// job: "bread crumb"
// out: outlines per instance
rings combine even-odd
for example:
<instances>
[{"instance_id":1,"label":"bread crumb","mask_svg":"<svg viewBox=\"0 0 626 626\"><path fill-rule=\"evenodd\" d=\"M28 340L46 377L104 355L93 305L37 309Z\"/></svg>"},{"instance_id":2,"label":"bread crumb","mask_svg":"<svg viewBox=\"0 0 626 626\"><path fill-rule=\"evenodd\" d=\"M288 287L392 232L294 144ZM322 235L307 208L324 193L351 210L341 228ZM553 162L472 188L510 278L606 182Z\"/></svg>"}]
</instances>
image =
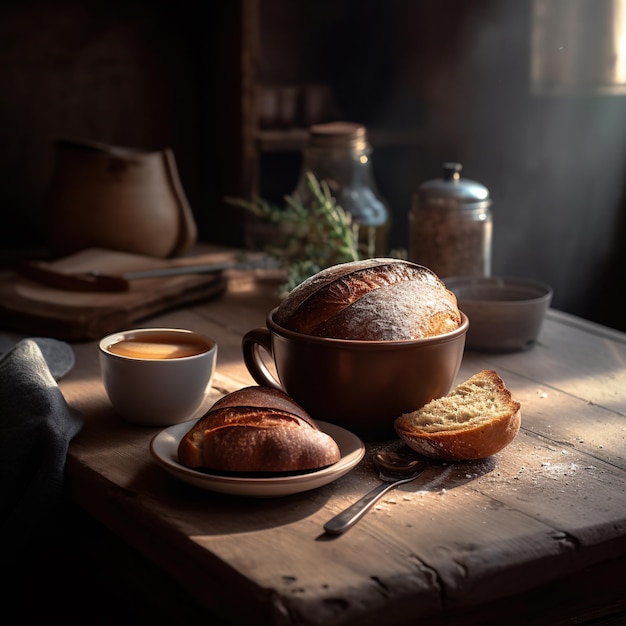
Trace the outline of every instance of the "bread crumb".
<instances>
[{"instance_id":1,"label":"bread crumb","mask_svg":"<svg viewBox=\"0 0 626 626\"><path fill-rule=\"evenodd\" d=\"M411 427L427 433L473 428L483 423L491 422L495 419L508 415L511 410L510 405L502 400L502 388L494 384L492 380L477 374L454 388L451 393L444 397L433 400L417 411L403 415L406 423L410 422Z\"/></svg>"}]
</instances>

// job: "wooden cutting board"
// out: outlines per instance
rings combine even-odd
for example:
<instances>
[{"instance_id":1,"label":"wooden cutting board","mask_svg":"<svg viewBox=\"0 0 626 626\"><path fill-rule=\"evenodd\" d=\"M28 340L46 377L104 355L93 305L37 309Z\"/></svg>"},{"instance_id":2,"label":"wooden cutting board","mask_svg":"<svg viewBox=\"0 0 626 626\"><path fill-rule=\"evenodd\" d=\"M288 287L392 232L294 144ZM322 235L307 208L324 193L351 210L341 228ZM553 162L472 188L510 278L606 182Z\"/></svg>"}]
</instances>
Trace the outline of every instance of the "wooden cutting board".
<instances>
[{"instance_id":1,"label":"wooden cutting board","mask_svg":"<svg viewBox=\"0 0 626 626\"><path fill-rule=\"evenodd\" d=\"M166 310L221 295L227 287L227 278L224 272L205 274L193 274L132 280L128 292L71 291L57 288L24 277L15 271L0 277L0 325L3 329L73 341L98 339L107 334L130 327L141 319ZM219 251L173 260L168 260L97 248L91 248L48 264L50 268L65 273L97 272L115 275L130 271L215 262L236 261L240 251Z\"/></svg>"}]
</instances>

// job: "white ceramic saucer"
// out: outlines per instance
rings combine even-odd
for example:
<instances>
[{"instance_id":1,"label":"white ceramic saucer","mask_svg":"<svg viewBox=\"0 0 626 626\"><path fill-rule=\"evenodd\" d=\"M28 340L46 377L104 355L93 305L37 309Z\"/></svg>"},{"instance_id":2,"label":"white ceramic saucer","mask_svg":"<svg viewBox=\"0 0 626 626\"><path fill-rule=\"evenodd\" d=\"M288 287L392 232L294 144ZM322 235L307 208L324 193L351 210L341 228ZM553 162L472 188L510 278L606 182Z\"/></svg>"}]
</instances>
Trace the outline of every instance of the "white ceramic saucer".
<instances>
[{"instance_id":1,"label":"white ceramic saucer","mask_svg":"<svg viewBox=\"0 0 626 626\"><path fill-rule=\"evenodd\" d=\"M322 469L304 474L267 477L233 477L201 472L185 467L178 462L177 450L180 441L197 420L191 420L167 428L155 435L150 444L150 451L157 463L169 473L187 483L206 490L243 496L262 497L273 497L289 495L317 488L332 482L349 472L360 462L365 453L365 445L356 435L336 425L321 421L317 422L322 430L334 438L340 448L341 458L337 463Z\"/></svg>"}]
</instances>

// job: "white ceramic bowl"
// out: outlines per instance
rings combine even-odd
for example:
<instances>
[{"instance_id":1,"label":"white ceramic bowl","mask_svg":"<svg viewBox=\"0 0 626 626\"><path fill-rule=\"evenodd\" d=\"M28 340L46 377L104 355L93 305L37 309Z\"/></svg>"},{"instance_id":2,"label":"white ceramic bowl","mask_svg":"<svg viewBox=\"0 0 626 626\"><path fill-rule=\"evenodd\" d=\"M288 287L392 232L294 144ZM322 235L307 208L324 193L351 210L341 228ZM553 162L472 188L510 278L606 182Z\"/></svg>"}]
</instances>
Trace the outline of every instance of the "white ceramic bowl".
<instances>
[{"instance_id":1,"label":"white ceramic bowl","mask_svg":"<svg viewBox=\"0 0 626 626\"><path fill-rule=\"evenodd\" d=\"M551 287L543 282L513 277L480 277L458 276L445 279L446 286L456 295L459 307L469 318L470 324L466 339L466 349L487 352L511 352L527 350L533 347L538 340L543 322L552 299L553 291Z\"/></svg>"}]
</instances>

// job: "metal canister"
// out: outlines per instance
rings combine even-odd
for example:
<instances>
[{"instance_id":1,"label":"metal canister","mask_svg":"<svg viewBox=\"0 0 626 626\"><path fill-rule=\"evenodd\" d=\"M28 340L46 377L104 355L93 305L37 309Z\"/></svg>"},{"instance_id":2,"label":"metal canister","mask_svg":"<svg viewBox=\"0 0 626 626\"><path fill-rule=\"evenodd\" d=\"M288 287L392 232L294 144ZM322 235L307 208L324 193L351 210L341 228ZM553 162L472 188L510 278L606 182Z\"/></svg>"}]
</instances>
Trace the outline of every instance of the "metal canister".
<instances>
[{"instance_id":1,"label":"metal canister","mask_svg":"<svg viewBox=\"0 0 626 626\"><path fill-rule=\"evenodd\" d=\"M489 191L484 185L472 180L461 178L460 173L463 166L459 163L443 163L443 177L421 184L414 196L409 218L409 259L429 268L441 278L453 276L491 276L492 239L493 226Z\"/></svg>"}]
</instances>

